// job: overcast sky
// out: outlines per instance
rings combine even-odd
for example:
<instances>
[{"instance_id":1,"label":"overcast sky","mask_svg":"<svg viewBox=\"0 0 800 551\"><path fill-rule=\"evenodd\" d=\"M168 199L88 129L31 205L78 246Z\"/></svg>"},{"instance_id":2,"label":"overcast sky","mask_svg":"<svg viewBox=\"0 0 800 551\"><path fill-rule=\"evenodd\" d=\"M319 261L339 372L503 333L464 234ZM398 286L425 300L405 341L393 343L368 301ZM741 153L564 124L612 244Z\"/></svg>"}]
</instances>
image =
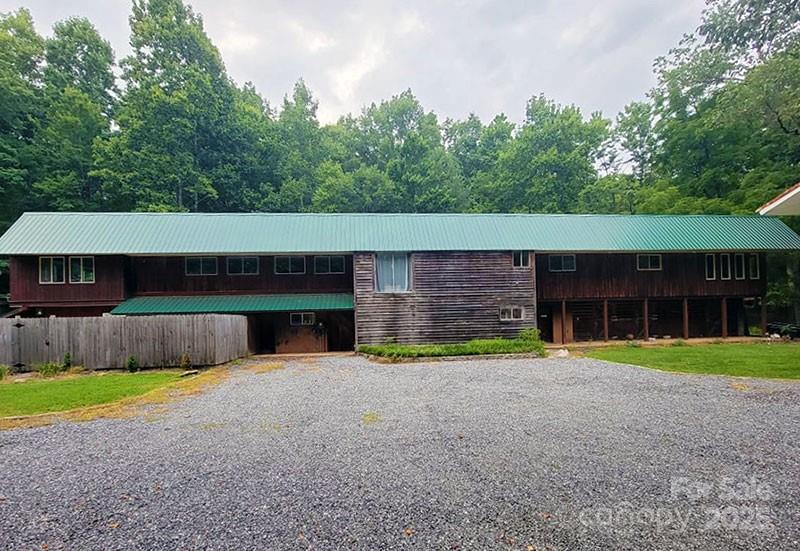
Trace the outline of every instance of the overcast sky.
<instances>
[{"instance_id":1,"label":"overcast sky","mask_svg":"<svg viewBox=\"0 0 800 551\"><path fill-rule=\"evenodd\" d=\"M486 121L503 111L514 121L522 120L526 99L541 92L561 103L575 103L587 113L598 109L611 118L630 100L641 99L654 82L651 63L699 23L703 0L407 0L403 1L353 0L195 0L189 3L204 17L206 31L221 52L230 75L239 83L251 80L270 103L276 106L298 78L302 76L320 101L319 116L322 122L334 122L339 116L411 88L427 110L433 110L441 117L463 118L473 111ZM0 0L0 11L6 12L25 5L32 13L40 32L49 36L54 21L73 15L87 16L112 45L118 58L128 53L130 0Z\"/></svg>"}]
</instances>

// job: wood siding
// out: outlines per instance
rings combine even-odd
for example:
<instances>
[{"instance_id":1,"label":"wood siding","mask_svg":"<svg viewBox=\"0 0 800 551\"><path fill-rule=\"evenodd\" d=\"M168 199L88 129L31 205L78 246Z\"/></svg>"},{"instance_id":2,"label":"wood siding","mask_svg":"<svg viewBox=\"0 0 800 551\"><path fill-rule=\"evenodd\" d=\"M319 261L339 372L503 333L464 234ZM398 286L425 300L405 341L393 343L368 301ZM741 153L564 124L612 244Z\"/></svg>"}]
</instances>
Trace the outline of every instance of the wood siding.
<instances>
[{"instance_id":1,"label":"wood siding","mask_svg":"<svg viewBox=\"0 0 800 551\"><path fill-rule=\"evenodd\" d=\"M376 293L375 288L375 256L369 252L354 255L356 315L356 331L358 344L378 344L391 340L404 343L460 342L475 338L514 337L524 328L536 326L535 284L532 266L521 268L513 268L511 252L431 252L411 254L411 291L407 293ZM499 307L510 305L525 307L525 320L505 322L499 320Z\"/></svg>"},{"instance_id":2,"label":"wood siding","mask_svg":"<svg viewBox=\"0 0 800 551\"><path fill-rule=\"evenodd\" d=\"M721 280L717 265L717 280L705 280L705 253L662 254L662 271L637 271L637 254L576 254L576 272L550 272L548 268L548 254L536 254L537 286L538 301L620 298L669 297L714 297L731 296L750 297L763 296L766 291L766 268L763 254L759 255L760 269L760 279L754 280L749 279L747 257L746 262L746 280L736 280L733 272L730 280ZM731 252L731 269L734 270L734 254Z\"/></svg>"},{"instance_id":3,"label":"wood siding","mask_svg":"<svg viewBox=\"0 0 800 551\"><path fill-rule=\"evenodd\" d=\"M226 257L222 256L217 259L218 274L210 276L185 276L185 259L181 257L132 257L131 262L131 286L133 295L246 294L291 293L316 292L352 292L353 287L352 266L352 257L345 255L345 274L314 274L314 256L306 256L306 274L274 274L274 256L259 256L259 275L227 275Z\"/></svg>"},{"instance_id":4,"label":"wood siding","mask_svg":"<svg viewBox=\"0 0 800 551\"><path fill-rule=\"evenodd\" d=\"M14 305L94 305L105 304L112 305L120 302L126 298L125 275L127 261L126 257L116 256L94 256L95 268L95 282L91 284L79 284L69 283L68 268L65 276L66 282L62 284L39 284L38 256L18 256L11 258L10 273L10 303ZM67 267L69 257L64 256Z\"/></svg>"}]
</instances>

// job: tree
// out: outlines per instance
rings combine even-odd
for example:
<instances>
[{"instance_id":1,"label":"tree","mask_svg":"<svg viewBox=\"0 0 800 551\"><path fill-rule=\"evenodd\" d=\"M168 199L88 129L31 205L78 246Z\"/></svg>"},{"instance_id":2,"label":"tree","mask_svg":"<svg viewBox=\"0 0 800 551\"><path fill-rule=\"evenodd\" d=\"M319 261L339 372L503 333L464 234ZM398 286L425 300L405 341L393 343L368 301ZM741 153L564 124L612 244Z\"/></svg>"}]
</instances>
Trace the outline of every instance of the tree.
<instances>
[{"instance_id":1,"label":"tree","mask_svg":"<svg viewBox=\"0 0 800 551\"><path fill-rule=\"evenodd\" d=\"M630 167L634 176L640 184L646 183L652 171L658 143L655 126L653 108L651 104L646 102L632 102L624 107L624 111L618 115L613 132L613 137L617 145L626 155L625 160Z\"/></svg>"}]
</instances>

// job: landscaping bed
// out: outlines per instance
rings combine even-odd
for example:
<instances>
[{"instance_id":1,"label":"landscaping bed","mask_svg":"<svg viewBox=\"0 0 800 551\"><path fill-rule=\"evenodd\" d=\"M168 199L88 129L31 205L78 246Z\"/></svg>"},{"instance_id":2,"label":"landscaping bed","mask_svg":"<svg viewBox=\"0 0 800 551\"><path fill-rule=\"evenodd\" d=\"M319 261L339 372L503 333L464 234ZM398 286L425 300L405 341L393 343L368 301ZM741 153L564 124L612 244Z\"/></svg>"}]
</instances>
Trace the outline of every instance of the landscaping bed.
<instances>
[{"instance_id":1,"label":"landscaping bed","mask_svg":"<svg viewBox=\"0 0 800 551\"><path fill-rule=\"evenodd\" d=\"M417 358L438 358L468 356L502 356L512 354L524 354L542 357L546 355L543 343L540 339L538 330L532 329L522 330L518 338L510 339L499 338L491 339L476 339L461 343L423 344L407 344L389 343L378 345L362 345L358 347L358 352L369 355L394 359Z\"/></svg>"}]
</instances>

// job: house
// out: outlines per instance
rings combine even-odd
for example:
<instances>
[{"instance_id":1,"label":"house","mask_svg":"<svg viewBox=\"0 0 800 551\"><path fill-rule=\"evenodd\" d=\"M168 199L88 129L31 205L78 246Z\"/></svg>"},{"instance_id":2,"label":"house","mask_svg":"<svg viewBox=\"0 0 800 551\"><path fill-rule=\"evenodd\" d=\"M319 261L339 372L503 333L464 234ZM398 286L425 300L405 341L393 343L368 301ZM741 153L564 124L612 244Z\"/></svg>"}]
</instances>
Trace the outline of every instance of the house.
<instances>
[{"instance_id":1,"label":"house","mask_svg":"<svg viewBox=\"0 0 800 551\"><path fill-rule=\"evenodd\" d=\"M351 350L358 344L394 341L411 343L460 341L480 337L515 337L522 328L539 327L545 339L556 342L673 336L698 337L741 335L765 321L766 252L800 250L800 237L776 218L756 216L655 216L484 214L170 214L143 213L25 213L0 239L0 255L10 257L12 316L69 316L234 313L248 316L251 348L259 352Z\"/></svg>"},{"instance_id":2,"label":"house","mask_svg":"<svg viewBox=\"0 0 800 551\"><path fill-rule=\"evenodd\" d=\"M760 207L757 212L762 215L789 216L800 216L800 182L786 189L786 190Z\"/></svg>"}]
</instances>

